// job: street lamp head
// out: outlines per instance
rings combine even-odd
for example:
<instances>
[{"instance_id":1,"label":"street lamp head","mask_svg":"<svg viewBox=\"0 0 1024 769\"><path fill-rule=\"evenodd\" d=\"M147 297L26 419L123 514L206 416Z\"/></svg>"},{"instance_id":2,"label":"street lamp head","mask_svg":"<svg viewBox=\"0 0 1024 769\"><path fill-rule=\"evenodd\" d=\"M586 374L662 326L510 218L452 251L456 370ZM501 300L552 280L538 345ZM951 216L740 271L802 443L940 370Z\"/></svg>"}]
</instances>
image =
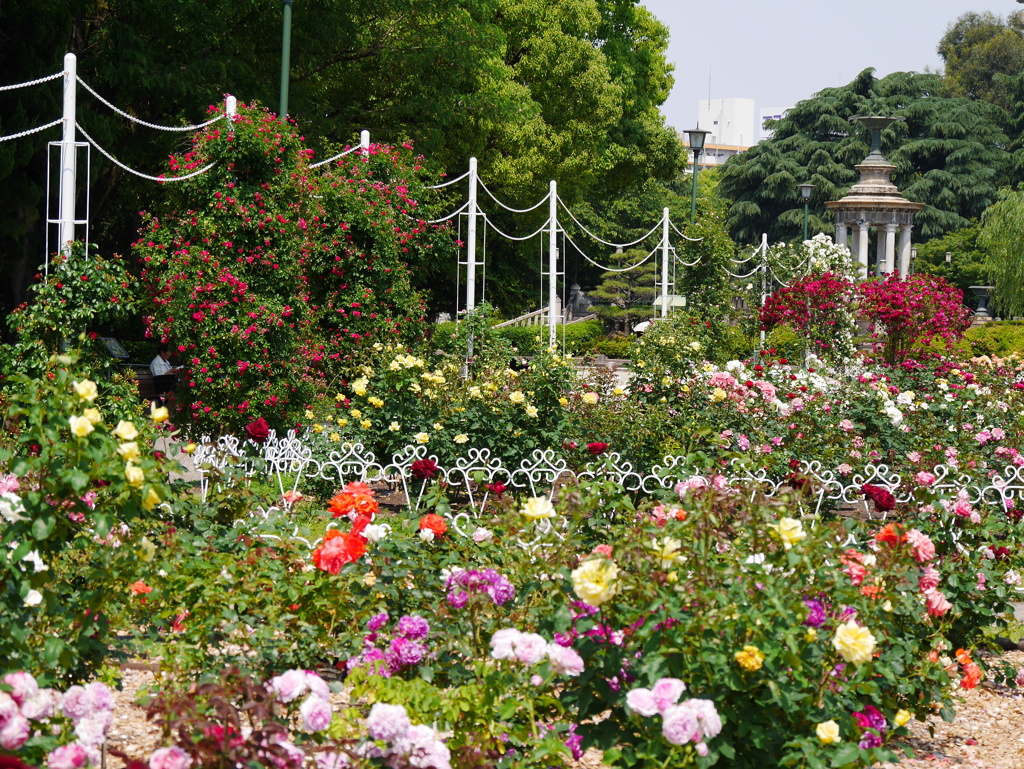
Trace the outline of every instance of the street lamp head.
<instances>
[{"instance_id":1,"label":"street lamp head","mask_svg":"<svg viewBox=\"0 0 1024 769\"><path fill-rule=\"evenodd\" d=\"M805 201L809 199L811 194L812 190L816 188L816 185L809 183L802 183L804 184L797 185L802 197Z\"/></svg>"},{"instance_id":2,"label":"street lamp head","mask_svg":"<svg viewBox=\"0 0 1024 769\"><path fill-rule=\"evenodd\" d=\"M698 124L698 128L686 130L687 140L690 150L697 154L703 150L706 136L711 132L700 129Z\"/></svg>"}]
</instances>

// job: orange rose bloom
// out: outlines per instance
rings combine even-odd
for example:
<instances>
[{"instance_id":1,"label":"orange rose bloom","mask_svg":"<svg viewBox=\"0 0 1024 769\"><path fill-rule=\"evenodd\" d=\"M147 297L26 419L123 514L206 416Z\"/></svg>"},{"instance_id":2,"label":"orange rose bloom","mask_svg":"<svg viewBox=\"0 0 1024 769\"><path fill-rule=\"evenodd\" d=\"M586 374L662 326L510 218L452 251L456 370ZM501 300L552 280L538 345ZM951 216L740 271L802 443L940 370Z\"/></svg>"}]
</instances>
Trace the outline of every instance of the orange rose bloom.
<instances>
[{"instance_id":1,"label":"orange rose bloom","mask_svg":"<svg viewBox=\"0 0 1024 769\"><path fill-rule=\"evenodd\" d=\"M354 504L355 512L361 516L367 516L372 520L373 516L378 512L379 508L377 501L369 496L361 495L354 497Z\"/></svg>"},{"instance_id":2,"label":"orange rose bloom","mask_svg":"<svg viewBox=\"0 0 1024 769\"><path fill-rule=\"evenodd\" d=\"M884 542L894 546L901 544L907 540L907 535L898 533L902 527L899 523L890 523L878 532L875 538L876 542Z\"/></svg>"},{"instance_id":3,"label":"orange rose bloom","mask_svg":"<svg viewBox=\"0 0 1024 769\"><path fill-rule=\"evenodd\" d=\"M129 587L131 594L147 594L152 592L152 588L145 584L144 580L138 580Z\"/></svg>"},{"instance_id":4,"label":"orange rose bloom","mask_svg":"<svg viewBox=\"0 0 1024 769\"><path fill-rule=\"evenodd\" d=\"M355 498L349 493L342 491L330 500L327 507L328 512L332 512L332 517L337 518L342 517L347 515L355 510Z\"/></svg>"},{"instance_id":5,"label":"orange rose bloom","mask_svg":"<svg viewBox=\"0 0 1024 769\"><path fill-rule=\"evenodd\" d=\"M961 680L960 685L961 689L971 689L976 687L982 679L982 673L979 667L976 663L970 662L964 665L964 676Z\"/></svg>"},{"instance_id":6,"label":"orange rose bloom","mask_svg":"<svg viewBox=\"0 0 1024 769\"><path fill-rule=\"evenodd\" d=\"M441 516L434 514L429 514L421 518L419 528L421 530L427 529L433 532L436 537L441 537L447 532L447 523Z\"/></svg>"},{"instance_id":7,"label":"orange rose bloom","mask_svg":"<svg viewBox=\"0 0 1024 769\"><path fill-rule=\"evenodd\" d=\"M312 554L313 563L318 568L333 574L338 574L344 565L358 560L366 551L366 541L362 536L352 533L345 533L335 530L329 530L326 534L322 543Z\"/></svg>"}]
</instances>

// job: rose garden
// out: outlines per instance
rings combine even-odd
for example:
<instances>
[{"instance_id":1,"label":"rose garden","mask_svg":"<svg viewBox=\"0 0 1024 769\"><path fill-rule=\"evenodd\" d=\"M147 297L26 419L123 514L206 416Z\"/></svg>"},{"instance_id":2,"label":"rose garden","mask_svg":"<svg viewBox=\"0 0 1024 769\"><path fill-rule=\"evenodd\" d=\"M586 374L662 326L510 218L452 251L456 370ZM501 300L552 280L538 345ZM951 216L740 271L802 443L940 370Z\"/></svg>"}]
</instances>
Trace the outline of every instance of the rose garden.
<instances>
[{"instance_id":1,"label":"rose garden","mask_svg":"<svg viewBox=\"0 0 1024 769\"><path fill-rule=\"evenodd\" d=\"M0 451L0 656L0 763L66 769L123 762L130 767L567 767L593 749L608 766L859 767L901 758L912 721L953 717L962 694L982 684L1024 688L1024 674L1001 657L997 638L1020 635L1012 614L1024 571L1024 385L1019 358L983 354L961 291L934 274L863 278L849 251L824 236L762 252L775 277L762 308L744 309L723 259L687 273L694 300L626 343L628 381L542 331L525 366L484 305L451 324L428 324L414 274L459 253L458 232L430 217L448 202L412 146L379 144L316 169L297 125L242 104L232 120L200 130L165 169L170 176L217 164L171 190L159 210L142 212L132 260L71 249L55 259L8 322L16 340L5 348ZM183 373L176 391L157 403L140 399L133 375L112 368L97 331L123 314L142 315L150 341L167 341ZM164 734L162 748L137 756L105 746L123 663L141 659L158 673L139 701Z\"/></svg>"}]
</instances>

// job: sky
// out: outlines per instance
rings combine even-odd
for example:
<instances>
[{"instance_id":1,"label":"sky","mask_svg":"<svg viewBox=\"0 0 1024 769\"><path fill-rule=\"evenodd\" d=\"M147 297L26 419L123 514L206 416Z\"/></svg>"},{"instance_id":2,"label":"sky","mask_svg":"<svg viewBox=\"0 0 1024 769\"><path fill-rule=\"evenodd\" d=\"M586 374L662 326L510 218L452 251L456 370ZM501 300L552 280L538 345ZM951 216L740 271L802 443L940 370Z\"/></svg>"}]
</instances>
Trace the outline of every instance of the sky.
<instances>
[{"instance_id":1,"label":"sky","mask_svg":"<svg viewBox=\"0 0 1024 769\"><path fill-rule=\"evenodd\" d=\"M874 66L877 78L896 71L940 70L943 63L935 50L948 25L964 13L989 11L1001 17L1024 8L1013 0L861 0L841 2L837 0L702 0L642 0L655 17L668 26L671 35L667 59L675 65L675 86L662 108L668 124L680 130L695 127L699 100L708 98L710 85L710 98L754 98L758 112L763 107L788 107L822 89L848 84L861 70Z\"/></svg>"}]
</instances>

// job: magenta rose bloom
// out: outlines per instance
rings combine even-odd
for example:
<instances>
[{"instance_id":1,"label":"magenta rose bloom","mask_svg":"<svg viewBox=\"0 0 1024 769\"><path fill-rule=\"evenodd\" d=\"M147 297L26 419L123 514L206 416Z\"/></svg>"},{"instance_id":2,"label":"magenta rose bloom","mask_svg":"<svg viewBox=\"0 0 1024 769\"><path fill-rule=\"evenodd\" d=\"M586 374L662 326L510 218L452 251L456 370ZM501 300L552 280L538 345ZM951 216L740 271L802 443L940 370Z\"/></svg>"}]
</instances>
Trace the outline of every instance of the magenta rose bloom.
<instances>
[{"instance_id":1,"label":"magenta rose bloom","mask_svg":"<svg viewBox=\"0 0 1024 769\"><path fill-rule=\"evenodd\" d=\"M245 431L249 438L255 442L261 444L265 442L269 435L269 426L263 417L260 418L246 426Z\"/></svg>"},{"instance_id":2,"label":"magenta rose bloom","mask_svg":"<svg viewBox=\"0 0 1024 769\"><path fill-rule=\"evenodd\" d=\"M434 478L440 470L435 461L431 459L421 459L413 462L411 466L411 474L413 478L420 480L429 480Z\"/></svg>"}]
</instances>

